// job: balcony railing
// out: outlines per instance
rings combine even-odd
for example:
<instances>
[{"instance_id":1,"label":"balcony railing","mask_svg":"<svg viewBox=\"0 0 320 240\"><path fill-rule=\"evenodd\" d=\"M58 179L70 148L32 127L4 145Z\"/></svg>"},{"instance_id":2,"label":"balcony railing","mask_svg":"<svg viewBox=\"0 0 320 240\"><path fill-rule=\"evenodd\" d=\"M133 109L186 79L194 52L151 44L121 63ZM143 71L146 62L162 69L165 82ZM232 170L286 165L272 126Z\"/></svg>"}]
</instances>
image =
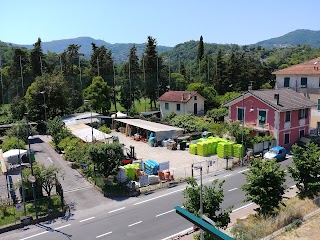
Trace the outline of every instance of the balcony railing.
<instances>
[{"instance_id":1,"label":"balcony railing","mask_svg":"<svg viewBox=\"0 0 320 240\"><path fill-rule=\"evenodd\" d=\"M257 121L245 122L244 125L246 127L251 127L256 131L261 131L265 132L271 130L272 130L270 125L268 124L270 123L260 124L259 125L258 119ZM236 121L231 119L227 116L225 116L224 119L224 121L230 123ZM242 121L240 121L241 126L242 125Z\"/></svg>"}]
</instances>

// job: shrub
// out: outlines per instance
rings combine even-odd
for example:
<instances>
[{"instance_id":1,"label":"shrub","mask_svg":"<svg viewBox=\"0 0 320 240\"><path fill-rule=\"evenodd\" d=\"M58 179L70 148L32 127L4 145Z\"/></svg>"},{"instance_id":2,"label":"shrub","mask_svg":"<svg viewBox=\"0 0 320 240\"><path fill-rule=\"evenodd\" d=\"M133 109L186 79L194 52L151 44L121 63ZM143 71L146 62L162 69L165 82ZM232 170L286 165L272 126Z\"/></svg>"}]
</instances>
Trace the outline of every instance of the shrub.
<instances>
[{"instance_id":1,"label":"shrub","mask_svg":"<svg viewBox=\"0 0 320 240\"><path fill-rule=\"evenodd\" d=\"M2 147L2 151L5 152L12 149L18 149L18 148L22 149L26 149L26 143L21 138L19 141L19 145L18 142L18 138L16 137L9 137L11 138L6 138L3 142Z\"/></svg>"},{"instance_id":2,"label":"shrub","mask_svg":"<svg viewBox=\"0 0 320 240\"><path fill-rule=\"evenodd\" d=\"M202 131L206 131L209 129L210 125L210 123L206 122L203 118L195 116L191 114L184 114L186 115L177 116L170 120L170 124L177 127L184 128L186 132L193 132Z\"/></svg>"},{"instance_id":3,"label":"shrub","mask_svg":"<svg viewBox=\"0 0 320 240\"><path fill-rule=\"evenodd\" d=\"M106 126L107 125L102 125L102 126L98 128L98 130L107 134L110 134L111 133L111 129Z\"/></svg>"},{"instance_id":4,"label":"shrub","mask_svg":"<svg viewBox=\"0 0 320 240\"><path fill-rule=\"evenodd\" d=\"M210 125L209 130L213 135L216 135L221 137L226 133L228 132L227 128L227 124L223 122L221 123L214 123Z\"/></svg>"}]
</instances>

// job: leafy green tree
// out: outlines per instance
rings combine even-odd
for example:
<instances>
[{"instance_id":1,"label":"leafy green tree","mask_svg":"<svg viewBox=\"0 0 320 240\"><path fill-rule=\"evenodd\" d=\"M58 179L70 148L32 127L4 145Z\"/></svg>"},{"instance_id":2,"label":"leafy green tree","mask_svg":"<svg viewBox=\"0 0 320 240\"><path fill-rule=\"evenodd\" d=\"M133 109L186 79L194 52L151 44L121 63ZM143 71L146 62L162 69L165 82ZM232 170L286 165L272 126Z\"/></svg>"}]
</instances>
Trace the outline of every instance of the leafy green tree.
<instances>
[{"instance_id":1,"label":"leafy green tree","mask_svg":"<svg viewBox=\"0 0 320 240\"><path fill-rule=\"evenodd\" d=\"M187 91L195 91L205 98L205 109L219 106L217 95L217 93L214 88L210 86L206 86L205 84L201 83L192 83L187 86Z\"/></svg>"},{"instance_id":2,"label":"leafy green tree","mask_svg":"<svg viewBox=\"0 0 320 240\"><path fill-rule=\"evenodd\" d=\"M56 178L61 177L65 174L63 174L60 168L55 165L50 165L46 168L44 164L40 164L36 163L34 164L33 165L33 172L36 179L36 180L35 184L42 187L42 189L46 192L47 196L51 196L52 189L55 187L56 182ZM28 188L32 188L31 187L30 181L28 181L28 176L32 174L30 168L27 168L23 170L23 180L25 184Z\"/></svg>"},{"instance_id":3,"label":"leafy green tree","mask_svg":"<svg viewBox=\"0 0 320 240\"><path fill-rule=\"evenodd\" d=\"M94 77L92 81L92 84L83 91L83 95L84 99L86 99L90 100L90 104L92 108L96 111L103 113L105 113L109 111L111 107L110 98L110 89L106 82L101 78L103 77Z\"/></svg>"},{"instance_id":4,"label":"leafy green tree","mask_svg":"<svg viewBox=\"0 0 320 240\"><path fill-rule=\"evenodd\" d=\"M27 124L25 119L23 119L23 120L15 122L16 123L12 125L11 128L6 131L6 136L11 137L18 137L26 142L28 141L28 131ZM30 130L31 135L37 134L35 127L31 127Z\"/></svg>"},{"instance_id":5,"label":"leafy green tree","mask_svg":"<svg viewBox=\"0 0 320 240\"><path fill-rule=\"evenodd\" d=\"M201 34L198 47L197 60L198 62L202 60L204 56L204 44L202 35Z\"/></svg>"},{"instance_id":6,"label":"leafy green tree","mask_svg":"<svg viewBox=\"0 0 320 240\"><path fill-rule=\"evenodd\" d=\"M18 138L16 137L9 137L5 139L4 140L2 144L2 151L4 152L8 151L12 149L26 149L26 144L24 140L20 139L19 140L19 145L18 142Z\"/></svg>"},{"instance_id":7,"label":"leafy green tree","mask_svg":"<svg viewBox=\"0 0 320 240\"><path fill-rule=\"evenodd\" d=\"M102 126L98 128L98 130L103 132L107 134L110 134L111 133L111 129L106 126L107 125L102 125Z\"/></svg>"},{"instance_id":8,"label":"leafy green tree","mask_svg":"<svg viewBox=\"0 0 320 240\"><path fill-rule=\"evenodd\" d=\"M70 131L67 129L63 121L62 122L62 118L57 116L53 119L48 121L48 122L47 126L49 134L51 135L54 143L56 147L58 147L60 142L67 137L72 135L71 134Z\"/></svg>"},{"instance_id":9,"label":"leafy green tree","mask_svg":"<svg viewBox=\"0 0 320 240\"><path fill-rule=\"evenodd\" d=\"M244 146L248 142L250 133L252 132L252 128L250 127L244 127L244 130L242 127L240 123L240 121L235 121L231 123L230 123L227 128L230 136L234 136L237 143L242 143L242 134L243 132Z\"/></svg>"},{"instance_id":10,"label":"leafy green tree","mask_svg":"<svg viewBox=\"0 0 320 240\"><path fill-rule=\"evenodd\" d=\"M170 90L183 91L186 89L187 83L185 78L184 75L183 75L179 73L171 73L171 79Z\"/></svg>"},{"instance_id":11,"label":"leafy green tree","mask_svg":"<svg viewBox=\"0 0 320 240\"><path fill-rule=\"evenodd\" d=\"M23 115L27 112L26 103L25 105L25 100L19 96L15 96L17 97L14 97L10 106L10 111L12 115L12 119L15 120L20 120L25 116Z\"/></svg>"},{"instance_id":12,"label":"leafy green tree","mask_svg":"<svg viewBox=\"0 0 320 240\"><path fill-rule=\"evenodd\" d=\"M222 105L227 102L241 95L240 93L236 92L226 92L223 96L219 96L219 101L221 106Z\"/></svg>"},{"instance_id":13,"label":"leafy green tree","mask_svg":"<svg viewBox=\"0 0 320 240\"><path fill-rule=\"evenodd\" d=\"M89 150L89 154L91 158L95 165L96 171L97 173L103 175L101 176L107 177L110 175L114 174L117 172L118 168L121 164L121 160L123 159L123 151L122 146L120 143L115 142L113 143L109 144L101 143L93 144Z\"/></svg>"},{"instance_id":14,"label":"leafy green tree","mask_svg":"<svg viewBox=\"0 0 320 240\"><path fill-rule=\"evenodd\" d=\"M260 206L256 210L260 214L267 215L271 214L280 207L280 203L282 203L283 195L285 191L286 187L284 184L286 174L284 169L280 169L280 164L275 161L277 160L270 160L254 159L251 166L249 167L249 171L244 173L246 177L246 182L241 188L245 193L246 198L245 201L251 201L255 203Z\"/></svg>"},{"instance_id":15,"label":"leafy green tree","mask_svg":"<svg viewBox=\"0 0 320 240\"><path fill-rule=\"evenodd\" d=\"M66 82L64 78L61 74L57 75L46 75L36 78L36 79L27 90L25 98L27 107L29 111L29 115L31 120L36 121L45 119L44 113L44 96L40 93L44 91L45 96L45 100L47 111L47 119L53 118L56 116L61 116L65 115L68 111L68 107L70 100L69 95L69 89Z\"/></svg>"},{"instance_id":16,"label":"leafy green tree","mask_svg":"<svg viewBox=\"0 0 320 240\"><path fill-rule=\"evenodd\" d=\"M232 211L233 206L228 207L226 210L222 210L221 205L224 199L224 195L222 187L225 181L218 182L217 179L212 182L211 186L203 185L203 193L202 197L203 205L203 214L214 221L217 227L226 228L230 221L230 214ZM186 201L183 205L188 211L197 216L199 216L200 204L200 187L197 183L192 177L187 180L188 185L183 192L184 197Z\"/></svg>"},{"instance_id":17,"label":"leafy green tree","mask_svg":"<svg viewBox=\"0 0 320 240\"><path fill-rule=\"evenodd\" d=\"M292 146L293 159L294 167L288 166L288 169L292 177L297 183L296 185L299 190L298 196L302 198L312 198L319 195L320 189L320 153L318 147L315 143L307 143L306 149L300 147L296 145Z\"/></svg>"},{"instance_id":18,"label":"leafy green tree","mask_svg":"<svg viewBox=\"0 0 320 240\"><path fill-rule=\"evenodd\" d=\"M210 123L205 121L203 118L198 117L191 114L186 114L184 115L176 116L171 119L170 121L170 125L176 126L182 128L184 128L187 133L190 132L192 132L205 131L209 129Z\"/></svg>"},{"instance_id":19,"label":"leafy green tree","mask_svg":"<svg viewBox=\"0 0 320 240\"><path fill-rule=\"evenodd\" d=\"M273 88L269 82L266 83L261 86L261 89L272 89Z\"/></svg>"},{"instance_id":20,"label":"leafy green tree","mask_svg":"<svg viewBox=\"0 0 320 240\"><path fill-rule=\"evenodd\" d=\"M214 119L216 121L224 122L223 121L224 116L227 116L229 111L228 108L222 107L220 108L216 108L209 110L206 112L206 116L207 116Z\"/></svg>"}]
</instances>

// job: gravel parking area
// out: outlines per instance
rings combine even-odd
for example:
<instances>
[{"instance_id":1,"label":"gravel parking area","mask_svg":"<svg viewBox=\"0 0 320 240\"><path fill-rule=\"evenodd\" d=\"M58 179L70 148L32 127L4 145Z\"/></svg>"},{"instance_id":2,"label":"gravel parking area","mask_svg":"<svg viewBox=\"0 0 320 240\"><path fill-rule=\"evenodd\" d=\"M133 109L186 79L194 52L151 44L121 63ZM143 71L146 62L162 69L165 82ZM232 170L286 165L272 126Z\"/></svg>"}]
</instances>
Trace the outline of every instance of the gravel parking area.
<instances>
[{"instance_id":1,"label":"gravel parking area","mask_svg":"<svg viewBox=\"0 0 320 240\"><path fill-rule=\"evenodd\" d=\"M195 155L189 153L188 149L184 150L170 150L165 147L150 147L147 143L133 140L131 137L127 137L123 134L119 132L113 131L112 132L113 135L118 136L120 143L126 144L124 145L129 148L130 145L134 146L137 158L144 160L152 159L159 163L163 162L170 161L170 170L174 175L175 178L181 177L183 178L191 176L191 166L194 162L202 165L204 169L204 173L214 172L226 168L226 160L220 158L216 155L206 157ZM211 161L215 163L212 166L208 167L208 163L206 163ZM193 173L197 175L198 170Z\"/></svg>"}]
</instances>

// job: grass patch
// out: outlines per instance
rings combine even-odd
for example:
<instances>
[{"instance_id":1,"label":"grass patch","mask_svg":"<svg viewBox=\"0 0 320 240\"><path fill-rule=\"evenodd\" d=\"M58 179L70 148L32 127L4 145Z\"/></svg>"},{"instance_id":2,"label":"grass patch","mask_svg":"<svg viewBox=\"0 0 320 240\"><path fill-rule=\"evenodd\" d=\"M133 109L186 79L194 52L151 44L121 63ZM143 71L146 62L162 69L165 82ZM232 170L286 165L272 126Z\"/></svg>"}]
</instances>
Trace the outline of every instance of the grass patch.
<instances>
[{"instance_id":1,"label":"grass patch","mask_svg":"<svg viewBox=\"0 0 320 240\"><path fill-rule=\"evenodd\" d=\"M149 99L140 98L140 103L137 101L134 102L134 108L139 112L151 111L152 109L150 108ZM126 109L124 108L117 102L117 110L122 112L126 112ZM111 107L110 112L115 112L115 108L113 104L111 104Z\"/></svg>"},{"instance_id":2,"label":"grass patch","mask_svg":"<svg viewBox=\"0 0 320 240\"><path fill-rule=\"evenodd\" d=\"M256 215L251 214L245 219L238 219L236 223L232 227L231 232L233 236L242 239L249 239L247 240L255 239L259 239L265 237L278 230L286 226L291 223L295 222L299 222L302 217L313 211L319 207L310 199L301 200L297 197L295 197L284 201L287 206L281 206L280 210L276 216L271 216L267 217Z\"/></svg>"},{"instance_id":3,"label":"grass patch","mask_svg":"<svg viewBox=\"0 0 320 240\"><path fill-rule=\"evenodd\" d=\"M47 198L38 199L37 204L38 216L40 217L55 213L57 213L61 211L61 201L60 196L51 196L51 199ZM9 225L9 224L13 224L20 221L20 218L24 217L23 203L22 205L22 209L21 213L16 211L16 206L14 205L1 206L0 211L0 226ZM27 216L31 216L35 219L35 211L33 206L33 202L28 202L30 203L26 203L26 212Z\"/></svg>"}]
</instances>

